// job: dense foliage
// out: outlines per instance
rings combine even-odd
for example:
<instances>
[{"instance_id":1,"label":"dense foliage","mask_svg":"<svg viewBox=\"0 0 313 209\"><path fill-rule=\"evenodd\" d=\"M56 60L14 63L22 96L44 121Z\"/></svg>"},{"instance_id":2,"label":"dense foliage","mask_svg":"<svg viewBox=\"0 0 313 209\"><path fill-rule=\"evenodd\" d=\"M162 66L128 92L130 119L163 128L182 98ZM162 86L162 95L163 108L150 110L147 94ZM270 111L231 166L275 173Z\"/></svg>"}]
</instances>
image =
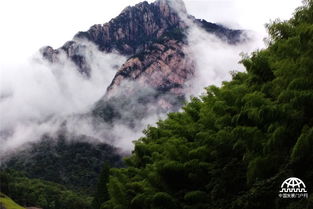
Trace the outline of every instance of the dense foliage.
<instances>
[{"instance_id":1,"label":"dense foliage","mask_svg":"<svg viewBox=\"0 0 313 209\"><path fill-rule=\"evenodd\" d=\"M268 48L254 53L242 61L248 72L234 74L232 81L224 83L220 89L214 86L207 88L207 94L199 98L195 98L183 108L183 112L169 114L168 119L158 122L158 127L149 127L145 132L145 136L138 141L131 157L126 160L129 167L120 169L112 169L108 187L110 199L102 205L102 209L208 209L212 208L235 209L263 209L267 208L286 209L308 209L313 207L313 194L307 199L286 200L278 197L281 184L287 177L296 176L305 182L309 192L313 189L313 52L313 1L306 1L305 6L299 9L291 20L284 22L277 21L268 26L270 36Z\"/></svg>"},{"instance_id":2,"label":"dense foliage","mask_svg":"<svg viewBox=\"0 0 313 209\"><path fill-rule=\"evenodd\" d=\"M93 209L100 209L103 203L109 200L109 195L107 187L107 185L109 181L110 170L110 166L109 163L106 162L103 167L100 173L96 191L94 198L92 203Z\"/></svg>"},{"instance_id":3,"label":"dense foliage","mask_svg":"<svg viewBox=\"0 0 313 209\"><path fill-rule=\"evenodd\" d=\"M45 136L41 142L33 144L31 148L18 153L2 164L1 167L4 171L7 168L23 172L28 178L37 178L65 185L66 187L76 191L82 191L89 194L94 194L96 187L97 179L104 161L108 161L111 166L118 167L122 165L121 157L118 153L116 149L106 144L90 144L87 137L83 137L70 141L68 136L65 140L64 135L61 135L56 139Z\"/></svg>"},{"instance_id":4,"label":"dense foliage","mask_svg":"<svg viewBox=\"0 0 313 209\"><path fill-rule=\"evenodd\" d=\"M47 209L91 209L92 198L67 189L65 186L54 183L41 180L37 179L30 179L14 171L9 171L5 172L1 171L0 173L1 191L2 192L12 198L16 202L20 205L25 206L35 206Z\"/></svg>"}]
</instances>

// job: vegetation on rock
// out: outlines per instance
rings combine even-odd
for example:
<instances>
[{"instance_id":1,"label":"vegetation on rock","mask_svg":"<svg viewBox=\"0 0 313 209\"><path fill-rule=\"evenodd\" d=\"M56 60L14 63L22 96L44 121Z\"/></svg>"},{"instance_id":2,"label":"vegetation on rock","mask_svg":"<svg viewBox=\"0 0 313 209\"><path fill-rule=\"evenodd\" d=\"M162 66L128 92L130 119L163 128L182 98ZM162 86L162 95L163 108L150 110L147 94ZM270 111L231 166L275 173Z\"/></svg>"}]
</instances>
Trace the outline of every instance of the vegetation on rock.
<instances>
[{"instance_id":1,"label":"vegetation on rock","mask_svg":"<svg viewBox=\"0 0 313 209\"><path fill-rule=\"evenodd\" d=\"M308 199L286 200L278 197L281 184L287 178L295 176L303 180L308 188L313 188L313 108L313 2L308 0L303 7L298 9L291 20L282 22L276 21L268 26L270 37L268 48L254 53L242 61L248 72L234 73L232 81L223 83L221 88L213 86L207 88L207 93L199 98L195 98L183 108L183 112L169 114L168 119L158 122L157 127L148 127L145 131L145 136L136 142L133 154L126 160L128 168L112 169L108 188L110 199L102 205L102 209L159 209L203 209L217 208L230 209L262 209L267 208L284 209L313 208L313 198L312 193Z\"/></svg>"}]
</instances>

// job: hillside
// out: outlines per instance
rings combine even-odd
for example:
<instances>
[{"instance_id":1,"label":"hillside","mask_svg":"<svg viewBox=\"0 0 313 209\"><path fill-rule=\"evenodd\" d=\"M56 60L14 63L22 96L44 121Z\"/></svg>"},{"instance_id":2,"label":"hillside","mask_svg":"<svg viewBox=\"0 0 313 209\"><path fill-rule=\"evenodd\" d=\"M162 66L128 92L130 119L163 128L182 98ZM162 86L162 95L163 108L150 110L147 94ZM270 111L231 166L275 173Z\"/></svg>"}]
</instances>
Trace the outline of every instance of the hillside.
<instances>
[{"instance_id":1,"label":"hillside","mask_svg":"<svg viewBox=\"0 0 313 209\"><path fill-rule=\"evenodd\" d=\"M1 193L0 194L0 208L3 209L26 209L17 204L11 199L7 196Z\"/></svg>"},{"instance_id":2,"label":"hillside","mask_svg":"<svg viewBox=\"0 0 313 209\"><path fill-rule=\"evenodd\" d=\"M43 57L53 63L58 63L64 54L77 66L77 70L88 79L92 74L92 68L87 61L88 54L86 40L96 45L99 50L106 53L116 52L129 58L117 71L111 83L103 93L103 97L97 102L93 111L95 117L100 117L106 122L117 120L124 124L134 126L133 121L142 119L144 115L155 113L165 113L178 110L186 99L185 95L189 88L187 84L194 77L195 65L193 58L187 54L186 48L189 44L186 35L190 27L199 27L227 43L236 45L248 40L243 30L230 29L223 26L198 19L188 14L183 1L179 0L172 1L168 0L157 0L151 3L145 2L139 3L134 6L125 8L119 15L103 25L94 25L87 31L77 33L72 40L67 42L57 50L49 46L41 49ZM126 110L131 119L122 116Z\"/></svg>"},{"instance_id":3,"label":"hillside","mask_svg":"<svg viewBox=\"0 0 313 209\"><path fill-rule=\"evenodd\" d=\"M145 1L126 8L116 17L111 20L107 23L94 25L87 31L79 32L74 36L73 40L66 42L63 46L58 49L53 49L51 46L43 47L41 51L45 58L52 62L56 62L60 59L59 56L64 53L79 67L79 71L84 75L89 76L92 69L88 66L84 52L85 45L80 40L87 40L95 44L100 51L107 52L116 51L121 54L130 57L139 54L147 49L152 45L174 31L186 31L189 26L181 16L187 17L189 21L198 25L210 33L215 34L222 39L234 44L239 42L243 31L230 29L223 26L198 19L188 14L183 0L156 0L155 2L149 3ZM174 36L172 39L177 40Z\"/></svg>"},{"instance_id":4,"label":"hillside","mask_svg":"<svg viewBox=\"0 0 313 209\"><path fill-rule=\"evenodd\" d=\"M121 156L115 148L106 144L92 144L88 142L88 138L72 139L74 141L66 141L70 138L60 134L57 138L53 138L46 136L38 143L32 144L29 149L27 149L16 154L5 161L2 166L2 170L16 170L21 172L30 178L36 178L61 184L71 189L93 195L96 186L98 175L104 162L108 162L113 167L121 167L123 164Z\"/></svg>"},{"instance_id":5,"label":"hillside","mask_svg":"<svg viewBox=\"0 0 313 209\"><path fill-rule=\"evenodd\" d=\"M311 192L313 185L313 113L312 109L313 99L313 30L313 1L304 1L304 6L296 11L293 18L285 22L277 21L267 26L270 36L268 48L254 53L242 61L248 72L234 73L232 81L223 83L223 87L208 86L205 95L194 99L184 107L182 112L170 113L167 119L159 122L156 127L148 127L145 131L145 136L138 140L132 155L126 160L128 167L121 169L112 169L107 189L108 195L101 208L108 209L114 208L123 209L214 209L218 208L227 209L309 209L313 207L313 196ZM283 198L279 197L282 183L291 176L302 179L308 191L308 197Z\"/></svg>"},{"instance_id":6,"label":"hillside","mask_svg":"<svg viewBox=\"0 0 313 209\"><path fill-rule=\"evenodd\" d=\"M37 208L50 209L75 209L79 208L84 209L90 209L92 208L91 204L92 200L91 194L86 195L69 189L62 185L51 182L38 179L31 179L26 177L22 174L18 172L10 170L5 172L0 171L0 182L1 180L0 188L2 192L12 198L17 203L20 205L26 206L26 208L33 209ZM7 203L14 205L7 197L6 199Z\"/></svg>"},{"instance_id":7,"label":"hillside","mask_svg":"<svg viewBox=\"0 0 313 209\"><path fill-rule=\"evenodd\" d=\"M87 136L73 137L64 130L59 136L43 136L40 143L32 145L30 150L18 153L6 162L0 173L1 190L22 205L34 205L48 209L227 209L313 209L313 203L313 59L313 0L305 0L303 7L297 9L291 19L287 21L277 20L267 25L269 36L266 49L256 51L243 57L241 64L246 68L245 72L232 72L232 80L223 82L222 87L212 86L207 87L203 95L193 98L178 111L186 100L184 89L194 74L195 65L184 49L189 44L186 38L188 26L170 3L175 2L192 24L220 37L227 44L239 44L237 39L242 31L233 30L189 16L181 0L159 0L153 3L144 2L125 9L120 15L104 25L97 25L85 32L81 32L59 49L48 47L42 50L43 56L51 63L58 62L59 56L63 53L77 65L77 69L87 81L92 74L92 70L85 61L83 50L86 45L79 39L83 38L93 43L103 52L108 53L115 51L128 57L127 61L120 67L108 88L104 90L103 97L93 106L88 115L94 119L88 122L107 125L103 137L108 137L108 142L117 140L114 130L133 140L126 129L138 130L145 126L144 136L134 142L135 148L122 164L118 148L102 143L91 144L87 142L98 140ZM150 113L161 114L167 113L167 117L153 126L146 126L145 120Z\"/></svg>"},{"instance_id":8,"label":"hillside","mask_svg":"<svg viewBox=\"0 0 313 209\"><path fill-rule=\"evenodd\" d=\"M38 142L27 144L24 150L13 153L1 163L1 170L11 169L23 172L29 178L36 178L61 184L76 191L82 191L93 194L99 173L104 162L108 161L112 167L119 167L123 166L121 159L124 153L114 146L123 139L131 145L131 141L137 139L124 134L130 132L138 136L146 125L151 122L150 117L157 118L171 111L178 111L185 102L190 80L194 77L195 69L194 59L185 51L188 46L187 34L190 27L198 27L226 43L233 45L240 44L243 31L230 29L223 26L198 19L188 14L183 1L158 0L151 3L143 2L131 7L127 7L116 17L107 23L93 26L87 31L77 33L72 40L68 41L60 48L45 47L41 49L42 56L48 64L55 67L62 64L63 54L79 71L78 75L87 81L93 76L93 70L87 61L90 45L86 44L86 40L95 45L98 51L93 53L117 53L126 57L126 62L121 66L117 66L118 69L110 85L103 89L103 95L90 109L87 113L62 118L57 133L38 136L26 140ZM90 126L92 136L69 131L67 125L73 121L85 121L89 124L79 124L83 127ZM49 122L49 118L44 118L39 123L45 121ZM106 74L106 69L102 69L101 73ZM180 8L179 13L176 8Z\"/></svg>"}]
</instances>

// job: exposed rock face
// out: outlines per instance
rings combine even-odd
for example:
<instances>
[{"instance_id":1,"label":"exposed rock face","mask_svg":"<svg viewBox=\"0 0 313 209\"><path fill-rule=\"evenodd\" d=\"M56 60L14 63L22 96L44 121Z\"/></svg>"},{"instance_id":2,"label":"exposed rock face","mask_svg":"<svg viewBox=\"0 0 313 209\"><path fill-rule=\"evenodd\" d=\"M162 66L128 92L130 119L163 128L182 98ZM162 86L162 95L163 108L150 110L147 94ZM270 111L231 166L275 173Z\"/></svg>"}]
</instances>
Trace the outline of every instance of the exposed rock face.
<instances>
[{"instance_id":1,"label":"exposed rock face","mask_svg":"<svg viewBox=\"0 0 313 209\"><path fill-rule=\"evenodd\" d=\"M110 52L115 51L128 57L127 61L120 67L106 91L103 92L104 97L95 104L91 116L95 124L106 122L110 129L99 137L105 138L107 142L118 140L122 135L116 134L113 129L115 124L122 133L125 125L135 132L141 132L143 128L147 126L149 116L178 110L185 100L185 90L189 81L195 73L195 64L185 49L188 44L185 36L188 26L180 17L172 6L174 4L188 21L198 25L208 32L215 34L228 43L235 44L240 41L242 31L228 29L223 26L196 19L188 14L182 0L158 0L152 3L143 2L123 10L119 16L102 25L94 25L87 31L76 34L73 40L66 43L58 50L48 46L41 49L42 56L52 63L62 62L63 56L67 57L75 63L80 73L88 79L93 69L87 64L86 47L89 46L80 40L85 39L95 44L102 52ZM32 158L28 159L23 156L16 156L16 162L11 161L11 167L21 170L26 169L32 176L65 184L76 185L76 179L63 179L64 176L76 176L72 174L84 170L90 170L93 176L86 176L82 174L78 180L80 185L86 186L95 184L96 176L99 172L95 170L89 162L83 161L89 157L91 152L97 155L93 161L97 163L106 160L111 160L113 166L118 166L121 162L116 149L108 145L99 144L91 147L85 141L65 145L53 137L44 140L37 145L38 149L31 150ZM41 173L35 172L27 163L31 161L42 165L50 163L52 158L56 167L47 167L49 173L42 169ZM87 139L93 141L90 136L75 136L74 140ZM65 129L63 135L57 138L71 138ZM48 178L45 174L54 172L55 179ZM73 166L64 167L64 162L69 165ZM133 141L136 138L128 138ZM17 167L12 165L22 165ZM65 162L65 156L68 161ZM96 167L100 167L99 163Z\"/></svg>"},{"instance_id":2,"label":"exposed rock face","mask_svg":"<svg viewBox=\"0 0 313 209\"><path fill-rule=\"evenodd\" d=\"M187 82L194 74L195 67L192 59L187 56L184 51L184 42L166 37L158 42L153 44L141 53L130 58L120 69L117 73L108 89L107 93L102 100L98 102L94 111L95 115L99 116L106 121L119 120L123 123L135 127L137 122L151 114L173 111L177 111L185 100L185 94L184 90ZM127 111L127 114L122 113Z\"/></svg>"},{"instance_id":3,"label":"exposed rock face","mask_svg":"<svg viewBox=\"0 0 313 209\"><path fill-rule=\"evenodd\" d=\"M185 37L185 33L188 29L188 25L185 20L201 27L208 32L215 34L225 41L232 44L236 44L240 39L242 31L228 29L220 25L197 19L188 15L183 0L158 0L154 3L142 2L132 7L128 7L123 10L120 15L109 22L102 25L94 25L87 31L76 34L73 40L68 42L62 47L56 50L50 47L46 47L42 49L42 53L45 58L52 62L57 62L60 54L65 54L77 65L80 72L88 77L92 70L87 63L83 52L86 46L78 40L84 39L94 43L101 51L108 52L116 51L130 58L121 66L104 96L102 100L97 103L94 113L98 114L107 121L114 117L121 119L125 119L120 112L123 111L133 112L132 116L144 115L148 111L152 110L145 106L151 104L159 106L155 111L160 112L178 109L184 99L184 89L188 81L194 74L195 69L193 61L184 51L184 47L188 44ZM142 107L137 106L141 101ZM132 100L137 102L129 102Z\"/></svg>"},{"instance_id":4,"label":"exposed rock face","mask_svg":"<svg viewBox=\"0 0 313 209\"><path fill-rule=\"evenodd\" d=\"M85 38L93 42L98 45L100 50L109 52L114 49L125 55L132 55L141 51L149 44L153 43L154 39L158 39L167 31L174 28L183 27L183 23L175 11L170 6L166 0L160 0L150 4L146 2L140 3L132 7L128 7L123 10L119 16L111 20L110 22L103 25L94 25L86 32L79 32L74 38Z\"/></svg>"},{"instance_id":5,"label":"exposed rock face","mask_svg":"<svg viewBox=\"0 0 313 209\"><path fill-rule=\"evenodd\" d=\"M54 62L58 60L58 55L63 52L79 67L79 71L87 75L87 77L90 73L90 68L84 64L84 57L79 53L80 45L78 39L84 39L89 40L98 46L99 50L107 52L112 52L113 50L127 56L132 56L143 51L163 35L174 28L181 28L185 27L183 22L180 19L178 15L170 6L168 0L160 0L150 4L146 2L140 3L132 7L128 7L123 10L120 15L109 22L102 25L95 25L85 32L80 32L75 35L73 41L67 42L64 46L59 49L55 50L50 46L42 48L42 54L49 61Z\"/></svg>"},{"instance_id":6,"label":"exposed rock face","mask_svg":"<svg viewBox=\"0 0 313 209\"><path fill-rule=\"evenodd\" d=\"M109 52L116 51L127 56L132 56L140 53L150 47L150 45L154 43L165 35L172 31L178 30L182 32L186 30L187 26L173 7L179 8L179 11L195 23L209 32L213 33L231 43L237 43L242 31L228 29L223 26L196 19L188 14L182 0L158 0L153 3L142 2L132 7L128 7L123 10L120 15L113 19L109 22L102 25L98 24L93 26L86 32L80 32L75 35L73 41L69 41L62 47L56 50L49 46L42 48L42 54L49 61L54 62L58 60L58 55L63 52L79 67L79 71L88 76L90 73L90 68L86 66L84 58L80 52L80 46L79 39L86 39L96 44L101 51Z\"/></svg>"},{"instance_id":7,"label":"exposed rock face","mask_svg":"<svg viewBox=\"0 0 313 209\"><path fill-rule=\"evenodd\" d=\"M169 92L177 94L183 94L182 89L185 85L187 80L194 74L194 66L192 60L185 56L183 48L184 44L181 42L176 40L165 38L162 43L154 43L147 49L140 54L129 59L121 68L117 73L108 89L108 96L114 94L114 91L117 91L122 82L126 80L131 81L136 81L137 84L142 86L151 87L160 92Z\"/></svg>"}]
</instances>

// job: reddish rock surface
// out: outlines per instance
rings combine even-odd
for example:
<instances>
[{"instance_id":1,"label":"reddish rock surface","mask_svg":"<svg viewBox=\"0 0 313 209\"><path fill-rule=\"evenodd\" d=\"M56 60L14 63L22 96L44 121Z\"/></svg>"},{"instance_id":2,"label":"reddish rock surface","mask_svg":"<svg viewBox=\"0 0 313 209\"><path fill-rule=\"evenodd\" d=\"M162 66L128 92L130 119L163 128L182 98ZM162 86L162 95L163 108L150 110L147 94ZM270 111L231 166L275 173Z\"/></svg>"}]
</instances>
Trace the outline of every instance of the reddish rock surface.
<instances>
[{"instance_id":1,"label":"reddish rock surface","mask_svg":"<svg viewBox=\"0 0 313 209\"><path fill-rule=\"evenodd\" d=\"M96 105L95 112L106 120L117 115L124 115L119 113L124 111L134 111L138 115L144 115L146 111L150 111L152 109L143 105L149 105L154 107L154 111L160 112L177 110L181 106L185 96L184 90L190 78L194 75L195 67L192 59L188 56L184 50L188 44L185 37L188 26L180 17L177 13L177 7L184 17L189 18L189 22L192 22L208 32L216 35L227 42L235 44L239 41L242 31L228 29L220 25L197 19L188 15L183 0L158 0L152 3L143 2L131 7L127 7L117 17L102 25L98 24L93 26L87 31L76 34L73 40L66 43L61 48L56 50L51 47L46 47L42 49L42 53L45 58L51 62L58 62L59 54L64 54L76 64L79 72L89 78L92 70L86 61L84 55L84 51L88 46L79 40L85 39L95 44L100 51L109 52L116 51L121 54L127 56L128 60L122 65L114 77L106 92L103 92L104 96ZM138 103L142 104L142 107L138 108ZM107 107L110 111L103 110ZM106 114L110 116L103 116Z\"/></svg>"}]
</instances>

